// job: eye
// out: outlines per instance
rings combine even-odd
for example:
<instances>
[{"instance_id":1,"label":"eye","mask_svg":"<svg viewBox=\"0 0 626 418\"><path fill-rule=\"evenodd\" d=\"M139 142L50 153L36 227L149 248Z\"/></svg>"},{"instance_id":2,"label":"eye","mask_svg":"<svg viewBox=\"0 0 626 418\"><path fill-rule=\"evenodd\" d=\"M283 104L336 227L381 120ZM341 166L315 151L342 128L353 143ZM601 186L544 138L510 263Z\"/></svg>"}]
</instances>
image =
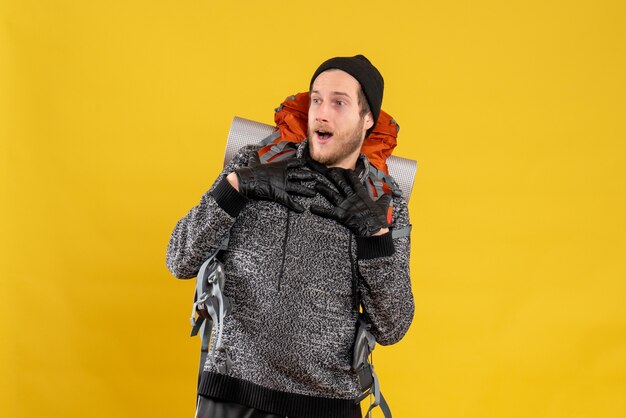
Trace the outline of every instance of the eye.
<instances>
[{"instance_id":1,"label":"eye","mask_svg":"<svg viewBox=\"0 0 626 418\"><path fill-rule=\"evenodd\" d=\"M318 98L313 98L312 97L311 102L315 104L318 104L322 101Z\"/></svg>"},{"instance_id":2,"label":"eye","mask_svg":"<svg viewBox=\"0 0 626 418\"><path fill-rule=\"evenodd\" d=\"M343 102L345 101L339 100L336 102L338 106L343 106L347 103Z\"/></svg>"}]
</instances>

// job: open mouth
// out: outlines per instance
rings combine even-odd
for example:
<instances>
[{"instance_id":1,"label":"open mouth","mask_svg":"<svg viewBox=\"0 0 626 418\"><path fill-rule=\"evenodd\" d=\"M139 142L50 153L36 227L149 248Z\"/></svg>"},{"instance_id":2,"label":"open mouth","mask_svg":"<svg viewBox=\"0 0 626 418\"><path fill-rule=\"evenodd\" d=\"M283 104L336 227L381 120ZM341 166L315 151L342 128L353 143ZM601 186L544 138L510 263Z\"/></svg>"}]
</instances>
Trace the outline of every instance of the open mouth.
<instances>
[{"instance_id":1,"label":"open mouth","mask_svg":"<svg viewBox=\"0 0 626 418\"><path fill-rule=\"evenodd\" d=\"M321 130L316 130L315 132L318 138L323 141L329 140L333 135L332 132Z\"/></svg>"}]
</instances>

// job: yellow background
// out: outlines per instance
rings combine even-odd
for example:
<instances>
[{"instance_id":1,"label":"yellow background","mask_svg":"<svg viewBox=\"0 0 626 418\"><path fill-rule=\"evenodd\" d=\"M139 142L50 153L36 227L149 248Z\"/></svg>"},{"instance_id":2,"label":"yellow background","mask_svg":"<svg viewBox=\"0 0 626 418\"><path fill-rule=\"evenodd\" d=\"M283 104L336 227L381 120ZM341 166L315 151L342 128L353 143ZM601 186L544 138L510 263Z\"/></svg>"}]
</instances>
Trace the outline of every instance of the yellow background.
<instances>
[{"instance_id":1,"label":"yellow background","mask_svg":"<svg viewBox=\"0 0 626 418\"><path fill-rule=\"evenodd\" d=\"M47 1L1 0L0 5L0 279L0 417L192 417L199 343L187 337L193 283L174 280L164 266L165 249L173 226L197 201L218 174L230 121L236 115L272 124L273 110L287 95L307 89L310 75L326 57L364 53L378 66L386 80L384 107L402 125L396 154L420 161L410 208L413 225L411 269L417 309L412 327L401 344L375 349L375 365L395 417L468 418L626 417L626 230L625 226L626 4L622 1L334 1L288 2L167 0Z\"/></svg>"}]
</instances>

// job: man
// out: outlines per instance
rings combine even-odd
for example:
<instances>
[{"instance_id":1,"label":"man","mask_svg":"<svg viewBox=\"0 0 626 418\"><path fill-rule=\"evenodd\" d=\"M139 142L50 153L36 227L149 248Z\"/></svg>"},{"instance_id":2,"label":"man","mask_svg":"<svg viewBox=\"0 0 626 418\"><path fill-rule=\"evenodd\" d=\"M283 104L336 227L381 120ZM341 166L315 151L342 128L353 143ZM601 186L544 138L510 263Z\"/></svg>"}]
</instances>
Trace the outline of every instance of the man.
<instances>
[{"instance_id":1,"label":"man","mask_svg":"<svg viewBox=\"0 0 626 418\"><path fill-rule=\"evenodd\" d=\"M235 156L201 200L175 227L167 251L167 267L177 278L194 277L205 260L228 235L228 247L221 256L226 276L224 293L232 302L232 312L225 318L222 336L223 350L217 350L205 363L198 389L197 418L275 417L322 418L360 417L360 409L355 399L360 393L358 380L351 363L360 303L373 335L380 344L393 344L401 339L411 323L414 307L409 274L409 237L393 238L391 229L409 226L407 206L403 198L386 194L374 201L369 195L364 180L368 175L369 161L359 152L364 139L374 127L380 113L384 82L378 70L362 55L329 59L318 68L311 79L308 119L308 139L298 145L295 158L273 163L259 164L258 146L243 147ZM393 208L391 226L387 217L390 202Z\"/></svg>"}]
</instances>

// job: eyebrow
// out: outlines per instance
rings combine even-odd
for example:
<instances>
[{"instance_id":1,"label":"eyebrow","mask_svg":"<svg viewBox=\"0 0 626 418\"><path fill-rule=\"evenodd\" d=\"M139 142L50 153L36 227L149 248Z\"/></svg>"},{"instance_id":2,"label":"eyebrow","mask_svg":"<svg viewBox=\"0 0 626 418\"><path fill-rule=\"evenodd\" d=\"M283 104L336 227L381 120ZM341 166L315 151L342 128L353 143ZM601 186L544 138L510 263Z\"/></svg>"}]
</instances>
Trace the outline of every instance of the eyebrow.
<instances>
[{"instance_id":1,"label":"eyebrow","mask_svg":"<svg viewBox=\"0 0 626 418\"><path fill-rule=\"evenodd\" d=\"M351 96L348 94L344 92L336 91L334 91L330 93L333 95L335 95L344 96L351 99ZM317 90L312 90L311 93L314 93L319 94L321 93Z\"/></svg>"}]
</instances>

